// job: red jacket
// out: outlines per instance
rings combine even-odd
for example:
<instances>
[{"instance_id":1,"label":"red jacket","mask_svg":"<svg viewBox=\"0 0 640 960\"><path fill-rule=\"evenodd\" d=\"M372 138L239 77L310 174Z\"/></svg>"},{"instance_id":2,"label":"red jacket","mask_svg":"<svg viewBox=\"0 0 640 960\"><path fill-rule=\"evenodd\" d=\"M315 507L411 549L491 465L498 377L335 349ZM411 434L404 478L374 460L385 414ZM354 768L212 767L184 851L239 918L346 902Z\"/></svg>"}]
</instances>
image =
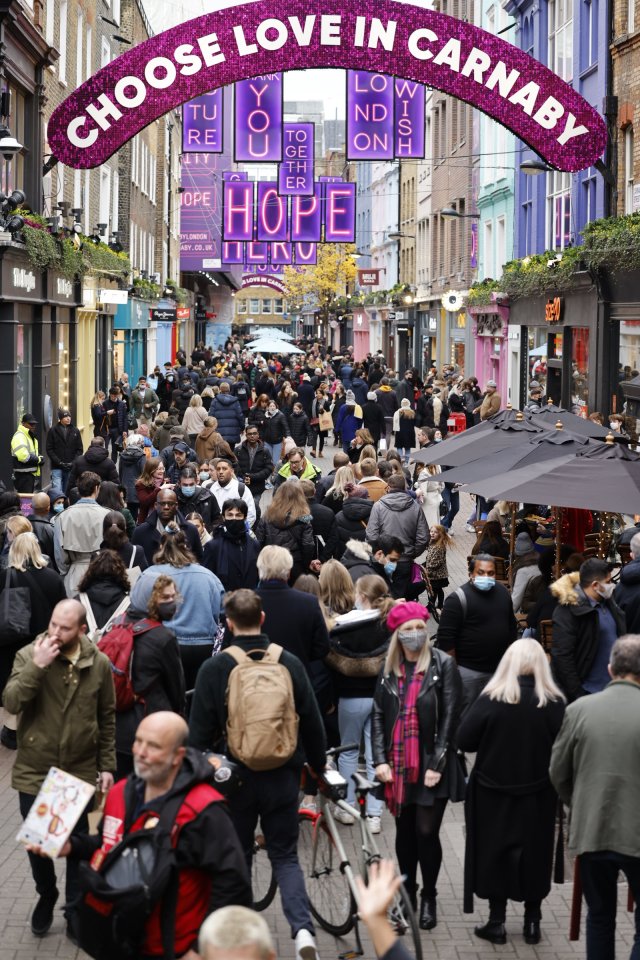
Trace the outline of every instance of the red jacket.
<instances>
[{"instance_id":1,"label":"red jacket","mask_svg":"<svg viewBox=\"0 0 640 960\"><path fill-rule=\"evenodd\" d=\"M156 819L165 800L178 789L183 790L190 780L196 781L185 797L176 817L173 841L179 875L174 944L176 957L180 957L196 944L200 926L211 910L230 904L252 905L251 889L244 857L221 795L200 776L194 777L193 766L201 773L205 767L210 775L210 769L201 754L189 749L182 768L170 792L146 806L133 822L128 833L143 829L150 819ZM137 780L131 777L116 783L107 796L101 828L101 845L91 857L91 865L97 870L109 851L123 838L125 821L138 804ZM160 901L148 919L142 953L146 956L163 956Z\"/></svg>"}]
</instances>

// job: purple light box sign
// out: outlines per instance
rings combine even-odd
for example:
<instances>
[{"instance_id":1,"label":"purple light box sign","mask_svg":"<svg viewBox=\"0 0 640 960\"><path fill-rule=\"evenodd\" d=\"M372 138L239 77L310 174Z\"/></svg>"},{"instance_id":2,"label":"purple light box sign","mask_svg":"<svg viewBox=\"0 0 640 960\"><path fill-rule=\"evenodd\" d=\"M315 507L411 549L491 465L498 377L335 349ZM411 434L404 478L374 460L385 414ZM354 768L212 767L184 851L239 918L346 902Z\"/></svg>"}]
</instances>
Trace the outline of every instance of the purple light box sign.
<instances>
[{"instance_id":1,"label":"purple light box sign","mask_svg":"<svg viewBox=\"0 0 640 960\"><path fill-rule=\"evenodd\" d=\"M271 242L280 241L286 241L288 237L288 199L279 195L277 183L259 182L258 187L257 220L257 240Z\"/></svg>"},{"instance_id":2,"label":"purple light box sign","mask_svg":"<svg viewBox=\"0 0 640 960\"><path fill-rule=\"evenodd\" d=\"M243 243L235 241L226 241L222 243L221 259L221 263L228 265L244 264L245 260L244 247Z\"/></svg>"},{"instance_id":3,"label":"purple light box sign","mask_svg":"<svg viewBox=\"0 0 640 960\"><path fill-rule=\"evenodd\" d=\"M355 239L356 185L352 183L346 183L325 184L325 195L324 236L325 242L353 243Z\"/></svg>"},{"instance_id":4,"label":"purple light box sign","mask_svg":"<svg viewBox=\"0 0 640 960\"><path fill-rule=\"evenodd\" d=\"M317 262L317 244L313 243L296 243L294 248L296 265L315 265Z\"/></svg>"},{"instance_id":5,"label":"purple light box sign","mask_svg":"<svg viewBox=\"0 0 640 960\"><path fill-rule=\"evenodd\" d=\"M246 244L245 263L248 264L268 264L269 254L268 244L264 242L251 242Z\"/></svg>"},{"instance_id":6,"label":"purple light box sign","mask_svg":"<svg viewBox=\"0 0 640 960\"><path fill-rule=\"evenodd\" d=\"M183 105L183 153L194 152L223 153L223 90L219 88L193 100Z\"/></svg>"},{"instance_id":7,"label":"purple light box sign","mask_svg":"<svg viewBox=\"0 0 640 960\"><path fill-rule=\"evenodd\" d=\"M185 270L202 270L204 260L216 259L220 256L219 243L219 234L221 219L221 183L214 175L219 169L222 158L214 154L205 154L185 153L181 167L180 222L181 246L180 256L181 268Z\"/></svg>"},{"instance_id":8,"label":"purple light box sign","mask_svg":"<svg viewBox=\"0 0 640 960\"><path fill-rule=\"evenodd\" d=\"M322 189L318 184L313 197L303 197L293 196L291 202L291 226L290 237L293 242L319 242L321 238L322 216Z\"/></svg>"},{"instance_id":9,"label":"purple light box sign","mask_svg":"<svg viewBox=\"0 0 640 960\"><path fill-rule=\"evenodd\" d=\"M224 185L223 222L223 240L248 241L253 241L253 229L254 211L253 207L254 185L252 181L226 181Z\"/></svg>"},{"instance_id":10,"label":"purple light box sign","mask_svg":"<svg viewBox=\"0 0 640 960\"><path fill-rule=\"evenodd\" d=\"M282 160L283 143L283 86L281 73L275 73L237 82L235 86L235 158L237 162L278 162Z\"/></svg>"},{"instance_id":11,"label":"purple light box sign","mask_svg":"<svg viewBox=\"0 0 640 960\"><path fill-rule=\"evenodd\" d=\"M314 153L315 125L311 123L284 123L284 158L279 168L279 193L284 196L292 195L309 196L314 193Z\"/></svg>"},{"instance_id":12,"label":"purple light box sign","mask_svg":"<svg viewBox=\"0 0 640 960\"><path fill-rule=\"evenodd\" d=\"M137 133L179 105L220 87L248 82L247 75L258 77L300 68L338 68L403 76L468 103L505 126L558 171L582 171L602 158L608 139L606 124L596 109L565 81L523 50L481 28L426 7L421 1L376 0L374 9L358 0L326 0L301 7L300 0L280 0L274 10L273 0L254 0L224 7L182 23L131 48L96 72L53 111L46 133L54 158L75 169L92 168L104 163Z\"/></svg>"},{"instance_id":13,"label":"purple light box sign","mask_svg":"<svg viewBox=\"0 0 640 960\"><path fill-rule=\"evenodd\" d=\"M347 101L346 148L348 160L391 160L394 156L394 81L388 75L350 69L347 73Z\"/></svg>"},{"instance_id":14,"label":"purple light box sign","mask_svg":"<svg viewBox=\"0 0 640 960\"><path fill-rule=\"evenodd\" d=\"M293 262L293 249L292 244L283 242L284 243L272 243L270 254L271 260L271 264L276 265L291 265Z\"/></svg>"},{"instance_id":15,"label":"purple light box sign","mask_svg":"<svg viewBox=\"0 0 640 960\"><path fill-rule=\"evenodd\" d=\"M394 132L395 136L394 149L396 158L414 158L422 159L425 155L425 89L424 85L397 78L394 81L395 109Z\"/></svg>"},{"instance_id":16,"label":"purple light box sign","mask_svg":"<svg viewBox=\"0 0 640 960\"><path fill-rule=\"evenodd\" d=\"M226 170L228 171L223 171L223 181L248 181L248 172L244 171Z\"/></svg>"}]
</instances>

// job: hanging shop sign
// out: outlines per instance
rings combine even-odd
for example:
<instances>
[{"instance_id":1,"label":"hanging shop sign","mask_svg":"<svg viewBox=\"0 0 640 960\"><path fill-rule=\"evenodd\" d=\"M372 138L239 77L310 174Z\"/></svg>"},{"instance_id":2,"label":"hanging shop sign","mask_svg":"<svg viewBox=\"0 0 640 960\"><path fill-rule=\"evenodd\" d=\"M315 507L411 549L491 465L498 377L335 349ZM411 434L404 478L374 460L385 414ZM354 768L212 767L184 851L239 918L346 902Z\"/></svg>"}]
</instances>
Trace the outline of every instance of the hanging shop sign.
<instances>
[{"instance_id":1,"label":"hanging shop sign","mask_svg":"<svg viewBox=\"0 0 640 960\"><path fill-rule=\"evenodd\" d=\"M282 160L281 112L281 71L304 68L335 67L400 77L429 86L471 104L509 129L554 168L565 171L583 170L601 158L608 140L604 119L576 90L541 63L498 36L410 0L376 0L374 12L363 12L362 0L311 0L301 7L300 0L280 0L275 11L272 0L255 0L226 6L162 32L117 57L79 87L53 111L46 133L54 158L76 169L100 166L137 133L170 110L224 85L253 85L238 114L247 120L245 132L240 131L240 153L256 160Z\"/></svg>"},{"instance_id":2,"label":"hanging shop sign","mask_svg":"<svg viewBox=\"0 0 640 960\"><path fill-rule=\"evenodd\" d=\"M563 303L562 298L556 297L548 300L545 306L545 322L552 324L558 324L562 322L563 314Z\"/></svg>"},{"instance_id":3,"label":"hanging shop sign","mask_svg":"<svg viewBox=\"0 0 640 960\"><path fill-rule=\"evenodd\" d=\"M378 286L380 282L380 276L381 268L372 268L368 269L358 269L358 286Z\"/></svg>"}]
</instances>

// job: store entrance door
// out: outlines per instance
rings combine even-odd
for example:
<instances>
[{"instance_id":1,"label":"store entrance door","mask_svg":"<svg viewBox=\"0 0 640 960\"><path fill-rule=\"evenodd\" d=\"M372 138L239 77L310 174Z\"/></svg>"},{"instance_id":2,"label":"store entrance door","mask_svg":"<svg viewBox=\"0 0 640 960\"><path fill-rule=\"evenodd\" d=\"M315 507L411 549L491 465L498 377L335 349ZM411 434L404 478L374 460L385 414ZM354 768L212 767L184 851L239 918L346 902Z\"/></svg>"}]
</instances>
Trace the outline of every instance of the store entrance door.
<instances>
[{"instance_id":1,"label":"store entrance door","mask_svg":"<svg viewBox=\"0 0 640 960\"><path fill-rule=\"evenodd\" d=\"M564 338L562 330L549 333L548 340L547 385L547 398L552 400L555 405L562 406L563 359L563 342Z\"/></svg>"}]
</instances>

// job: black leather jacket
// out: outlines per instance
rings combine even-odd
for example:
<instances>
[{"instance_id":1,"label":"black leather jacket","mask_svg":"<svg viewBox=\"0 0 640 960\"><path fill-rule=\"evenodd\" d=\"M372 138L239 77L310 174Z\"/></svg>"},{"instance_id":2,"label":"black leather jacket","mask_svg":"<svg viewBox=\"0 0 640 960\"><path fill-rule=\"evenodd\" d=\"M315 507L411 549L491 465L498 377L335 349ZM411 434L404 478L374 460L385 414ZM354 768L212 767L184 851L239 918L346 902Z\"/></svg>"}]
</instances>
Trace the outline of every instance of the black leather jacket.
<instances>
[{"instance_id":1,"label":"black leather jacket","mask_svg":"<svg viewBox=\"0 0 640 960\"><path fill-rule=\"evenodd\" d=\"M462 698L462 684L455 660L434 647L431 652L431 661L419 693L417 704L420 731L421 759L421 769L442 772L445 768L448 750L453 744L459 721ZM381 674L376 687L372 715L372 745L374 765L387 764L391 749L393 731L399 712L398 679L395 674Z\"/></svg>"}]
</instances>

